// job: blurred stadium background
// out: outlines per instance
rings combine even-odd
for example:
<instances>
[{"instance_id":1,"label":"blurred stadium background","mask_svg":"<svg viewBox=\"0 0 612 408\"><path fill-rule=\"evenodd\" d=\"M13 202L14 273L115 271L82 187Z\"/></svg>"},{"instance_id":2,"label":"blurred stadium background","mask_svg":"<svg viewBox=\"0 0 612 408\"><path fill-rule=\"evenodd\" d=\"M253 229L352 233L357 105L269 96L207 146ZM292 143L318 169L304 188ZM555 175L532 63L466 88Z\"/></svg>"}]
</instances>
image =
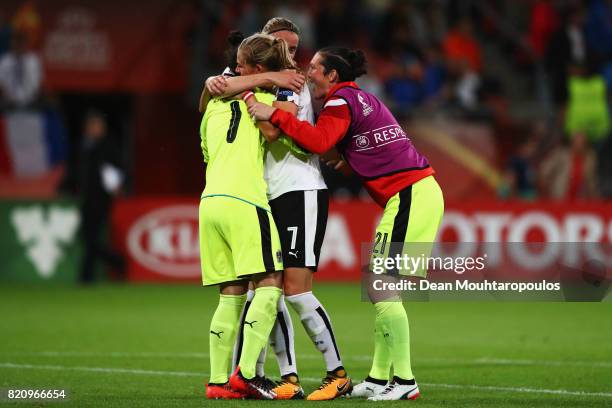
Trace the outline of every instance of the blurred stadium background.
<instances>
[{"instance_id":1,"label":"blurred stadium background","mask_svg":"<svg viewBox=\"0 0 612 408\"><path fill-rule=\"evenodd\" d=\"M3 332L16 335L6 352L80 351L77 332L68 341L55 332L50 322L84 321L93 315L108 338L117 328L95 312L109 299L115 313L131 313L143 331L153 318L143 305L135 306L130 294L146 299L142 305L165 302L162 287L91 287L94 302L71 284L79 281L185 282L184 288L172 286L170 302L190 299L189 307L202 307L194 290L200 279L197 236L197 203L205 181L199 142L197 101L206 77L222 72L227 33L233 29L254 33L272 16L285 16L295 21L302 31L298 60L303 67L318 48L328 45L346 45L366 50L370 72L357 82L386 101L435 168L448 206L440 239L447 241L585 241L612 242L612 147L609 100L612 88L612 1L604 0L432 0L186 1L2 0L0 7L0 236L2 304L7 314L25 306L23 321L16 315L2 324ZM334 292L355 294L361 243L369 241L380 212L355 179L325 168L325 177L333 197L318 281L333 314L343 307L332 300ZM581 357L594 363L558 368L579 375L610 379L610 349L600 336L610 332L609 307L573 309L572 318L599 325L562 344L555 361L565 359L576 342L603 348ZM523 342L527 332L512 325L497 329L529 350L530 344L572 331L570 322L532 325L535 337ZM136 343L94 342L95 320L83 344L89 351L137 350ZM589 406L610 401L610 388L591 383L583 388L603 395L586 397ZM151 329L187 334L187 319ZM509 357L534 361L544 350L537 347L524 354L514 348ZM473 327L488 326L478 307L466 307L466 314L478 321ZM424 336L416 338L416 348L435 355ZM166 343L178 349L199 350L196 343ZM490 354L514 345L495 341ZM32 335L47 337L47 344L23 340ZM544 387L550 366L534 382ZM61 305L64 300L73 302L82 314ZM516 326L527 312L522 308L512 320ZM25 370L19 384L27 385L32 372ZM99 168L103 168L104 182L93 182ZM16 370L5 368L3 386ZM205 331L195 337L205 351ZM435 366L431 374L445 375L444 367ZM479 374L485 376L496 367L494 363ZM546 331L556 324L568 331ZM505 402L507 394L499 394L495 403ZM209 310L201 309L191 317L206 315ZM568 406L579 406L570 393ZM491 334L471 343L489 342ZM469 358L483 357L470 348ZM449 399L452 387L440 392ZM552 309L540 316L557 316ZM39 325L37 316L51 320ZM440 348L457 344L451 339ZM521 388L534 383L518 381ZM361 343L353 346L362 355ZM201 291L211 298L215 291Z\"/></svg>"},{"instance_id":2,"label":"blurred stadium background","mask_svg":"<svg viewBox=\"0 0 612 408\"><path fill-rule=\"evenodd\" d=\"M363 87L385 99L433 164L448 203L443 239L503 241L512 225L528 223L518 234L519 239L561 241L609 241L612 237L612 148L609 98L612 81L612 1L388 1L159 1L103 2L67 0L43 1L4 0L0 8L0 201L4 265L2 277L14 280L75 280L84 266L80 257L93 235L106 231L114 248L126 256L125 262L106 249L99 254L131 280L199 280L195 205L203 188L203 165L199 146L197 101L205 78L223 70L227 34L232 28L255 33L270 16L285 15L301 26L302 38L298 58L303 67L317 48L334 43L366 49L370 73L359 81ZM333 199L320 279L349 280L356 278L359 243L368 241L379 212L355 178L324 169ZM111 187L95 185L91 168L111 163ZM96 134L106 134L104 149L90 149Z\"/></svg>"}]
</instances>

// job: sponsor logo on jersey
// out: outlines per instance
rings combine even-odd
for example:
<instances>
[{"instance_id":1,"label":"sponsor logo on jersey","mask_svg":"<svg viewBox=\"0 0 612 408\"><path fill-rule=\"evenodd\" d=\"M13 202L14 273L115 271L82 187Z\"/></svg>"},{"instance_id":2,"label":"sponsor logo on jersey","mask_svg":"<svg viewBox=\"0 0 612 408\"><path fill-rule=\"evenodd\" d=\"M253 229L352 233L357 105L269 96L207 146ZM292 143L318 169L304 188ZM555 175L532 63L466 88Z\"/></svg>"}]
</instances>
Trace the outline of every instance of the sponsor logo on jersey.
<instances>
[{"instance_id":1,"label":"sponsor logo on jersey","mask_svg":"<svg viewBox=\"0 0 612 408\"><path fill-rule=\"evenodd\" d=\"M297 106L298 102L298 94L294 93L292 90L283 88L278 90L277 95L276 97L277 101L286 101L295 103Z\"/></svg>"},{"instance_id":2,"label":"sponsor logo on jersey","mask_svg":"<svg viewBox=\"0 0 612 408\"><path fill-rule=\"evenodd\" d=\"M136 220L129 230L127 236L127 244L130 255L138 262L144 266L162 275L183 278L197 277L201 274L199 254L198 225L198 207L189 205L177 205L162 208L146 213Z\"/></svg>"},{"instance_id":3,"label":"sponsor logo on jersey","mask_svg":"<svg viewBox=\"0 0 612 408\"><path fill-rule=\"evenodd\" d=\"M369 114L373 112L373 108L364 100L363 96L359 93L358 95L358 99L360 103L362 106L362 112L364 116L368 116Z\"/></svg>"}]
</instances>

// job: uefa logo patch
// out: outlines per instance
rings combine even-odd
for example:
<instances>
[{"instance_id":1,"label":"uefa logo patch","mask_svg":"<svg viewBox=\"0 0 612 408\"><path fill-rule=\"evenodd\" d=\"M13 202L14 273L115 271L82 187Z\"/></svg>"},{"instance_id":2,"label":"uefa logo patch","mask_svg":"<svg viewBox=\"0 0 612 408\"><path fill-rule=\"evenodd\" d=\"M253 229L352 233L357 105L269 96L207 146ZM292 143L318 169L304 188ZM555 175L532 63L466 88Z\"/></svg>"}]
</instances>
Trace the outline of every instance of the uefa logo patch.
<instances>
[{"instance_id":1,"label":"uefa logo patch","mask_svg":"<svg viewBox=\"0 0 612 408\"><path fill-rule=\"evenodd\" d=\"M360 148L366 148L370 145L370 141L367 136L363 135L357 137L356 142L357 147Z\"/></svg>"},{"instance_id":2,"label":"uefa logo patch","mask_svg":"<svg viewBox=\"0 0 612 408\"><path fill-rule=\"evenodd\" d=\"M358 100L362 106L362 112L364 116L368 116L369 114L373 112L373 108L367 103L361 94L358 94Z\"/></svg>"}]
</instances>

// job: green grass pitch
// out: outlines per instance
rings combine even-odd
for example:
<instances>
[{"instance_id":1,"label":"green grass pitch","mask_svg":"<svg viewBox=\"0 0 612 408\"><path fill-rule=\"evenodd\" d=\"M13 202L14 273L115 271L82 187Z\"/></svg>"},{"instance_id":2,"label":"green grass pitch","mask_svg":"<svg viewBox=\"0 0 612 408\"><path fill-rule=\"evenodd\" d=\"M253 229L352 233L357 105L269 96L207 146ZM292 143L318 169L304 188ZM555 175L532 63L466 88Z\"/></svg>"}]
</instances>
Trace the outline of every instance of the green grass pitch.
<instances>
[{"instance_id":1,"label":"green grass pitch","mask_svg":"<svg viewBox=\"0 0 612 408\"><path fill-rule=\"evenodd\" d=\"M102 286L86 288L1 285L0 291L0 388L69 389L70 401L47 403L15 403L14 406L139 407L225 407L298 406L317 403L302 401L205 401L203 386L208 368L208 324L217 301L217 290L185 285L163 286ZM354 399L319 403L328 407L368 406L465 407L612 407L612 303L412 303L406 305L411 325L413 367L423 395L416 401L377 403ZM373 307L361 301L358 285L318 284L315 291L332 317L338 343L347 369L355 381L362 380L367 373L373 348ZM323 362L294 314L298 366L307 392L315 388L324 373ZM276 363L269 352L267 373L277 377Z\"/></svg>"}]
</instances>

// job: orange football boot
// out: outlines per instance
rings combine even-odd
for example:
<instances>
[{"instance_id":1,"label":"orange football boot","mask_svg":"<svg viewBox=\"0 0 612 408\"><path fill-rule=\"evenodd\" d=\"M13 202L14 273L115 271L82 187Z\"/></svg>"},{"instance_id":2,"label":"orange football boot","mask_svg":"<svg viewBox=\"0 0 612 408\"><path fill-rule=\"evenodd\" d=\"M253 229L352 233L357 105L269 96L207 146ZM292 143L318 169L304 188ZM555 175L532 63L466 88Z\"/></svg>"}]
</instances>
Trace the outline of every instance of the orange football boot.
<instances>
[{"instance_id":1,"label":"orange football boot","mask_svg":"<svg viewBox=\"0 0 612 408\"><path fill-rule=\"evenodd\" d=\"M320 387L307 396L307 400L316 401L327 400L331 400L341 396L349 394L352 390L352 383L350 377L348 377L346 371L342 368L337 369L332 372L328 372L328 375L324 378Z\"/></svg>"},{"instance_id":2,"label":"orange football boot","mask_svg":"<svg viewBox=\"0 0 612 408\"><path fill-rule=\"evenodd\" d=\"M288 374L290 375L283 376L276 386L273 390L276 394L276 399L281 400L300 399L304 399L304 392L301 386L300 386L298 377L294 374Z\"/></svg>"}]
</instances>

